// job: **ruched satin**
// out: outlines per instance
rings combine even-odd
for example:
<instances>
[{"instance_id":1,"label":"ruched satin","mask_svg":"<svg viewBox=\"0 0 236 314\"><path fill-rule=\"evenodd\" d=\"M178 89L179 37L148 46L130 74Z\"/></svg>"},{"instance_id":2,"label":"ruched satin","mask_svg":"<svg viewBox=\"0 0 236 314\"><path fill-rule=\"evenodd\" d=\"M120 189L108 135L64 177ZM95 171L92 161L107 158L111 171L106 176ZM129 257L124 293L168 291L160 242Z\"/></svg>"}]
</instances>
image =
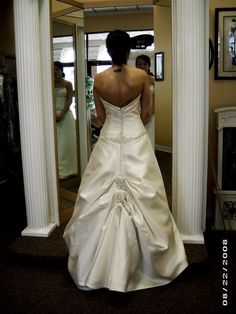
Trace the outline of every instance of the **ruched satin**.
<instances>
[{"instance_id":1,"label":"ruched satin","mask_svg":"<svg viewBox=\"0 0 236 314\"><path fill-rule=\"evenodd\" d=\"M64 237L69 250L68 269L74 281L79 288L88 287L92 289L105 288L123 292L147 288L167 284L179 275L187 266L187 262L183 244L169 209L162 178L150 140L140 118L140 96L123 108L118 108L102 99L106 112L106 120L101 132L99 139L94 148L87 167L82 179L73 215L65 230Z\"/></svg>"}]
</instances>

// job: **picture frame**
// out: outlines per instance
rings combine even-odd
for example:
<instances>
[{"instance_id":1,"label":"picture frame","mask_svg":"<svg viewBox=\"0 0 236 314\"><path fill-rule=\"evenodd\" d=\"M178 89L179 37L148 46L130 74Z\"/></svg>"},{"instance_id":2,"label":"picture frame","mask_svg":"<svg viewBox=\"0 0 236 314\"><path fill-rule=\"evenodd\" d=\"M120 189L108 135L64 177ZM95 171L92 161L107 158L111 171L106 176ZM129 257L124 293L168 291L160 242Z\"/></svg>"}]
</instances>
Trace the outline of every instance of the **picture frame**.
<instances>
[{"instance_id":1,"label":"picture frame","mask_svg":"<svg viewBox=\"0 0 236 314\"><path fill-rule=\"evenodd\" d=\"M155 53L155 80L158 81L163 81L164 79L164 52L162 51L163 52L159 52Z\"/></svg>"},{"instance_id":2,"label":"picture frame","mask_svg":"<svg viewBox=\"0 0 236 314\"><path fill-rule=\"evenodd\" d=\"M212 40L209 38L209 70L211 69L214 63L214 57L215 59L214 52L214 48Z\"/></svg>"},{"instance_id":3,"label":"picture frame","mask_svg":"<svg viewBox=\"0 0 236 314\"><path fill-rule=\"evenodd\" d=\"M236 8L216 8L215 11L215 80L236 80Z\"/></svg>"}]
</instances>

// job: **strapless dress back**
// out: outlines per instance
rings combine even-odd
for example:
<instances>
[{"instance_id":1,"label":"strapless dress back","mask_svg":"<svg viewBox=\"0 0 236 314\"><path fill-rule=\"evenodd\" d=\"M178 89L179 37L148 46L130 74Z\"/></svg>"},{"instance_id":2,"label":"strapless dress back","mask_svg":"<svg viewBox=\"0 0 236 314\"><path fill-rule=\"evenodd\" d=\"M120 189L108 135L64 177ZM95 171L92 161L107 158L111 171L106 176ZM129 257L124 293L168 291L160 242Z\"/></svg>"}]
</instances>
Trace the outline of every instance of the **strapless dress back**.
<instances>
[{"instance_id":1,"label":"strapless dress back","mask_svg":"<svg viewBox=\"0 0 236 314\"><path fill-rule=\"evenodd\" d=\"M181 238L171 214L168 205L161 173L149 138L140 118L140 96L122 108L117 107L102 99L106 112L106 119L99 138L93 150L87 167L82 179L73 214L63 234L69 250L68 268L71 275L78 288L88 288L92 289L105 288L123 292L159 286L169 283L181 273L187 266L187 262L184 248Z\"/></svg>"}]
</instances>

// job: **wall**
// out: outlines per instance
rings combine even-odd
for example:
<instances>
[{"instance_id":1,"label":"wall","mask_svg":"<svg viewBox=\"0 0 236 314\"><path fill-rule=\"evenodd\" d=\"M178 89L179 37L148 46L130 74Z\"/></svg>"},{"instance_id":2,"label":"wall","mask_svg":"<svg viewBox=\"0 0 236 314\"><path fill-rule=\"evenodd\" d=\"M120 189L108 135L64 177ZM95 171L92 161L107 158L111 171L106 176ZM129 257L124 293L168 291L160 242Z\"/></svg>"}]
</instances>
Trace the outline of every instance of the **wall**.
<instances>
[{"instance_id":1,"label":"wall","mask_svg":"<svg viewBox=\"0 0 236 314\"><path fill-rule=\"evenodd\" d=\"M210 135L209 142L210 150L214 158L214 164L216 159L217 141L217 135L214 110L221 107L232 106L236 106L236 80L214 80L214 66L210 69L209 78L209 131ZM215 22L215 8L219 8L236 7L236 0L210 0L209 24L209 35L213 42L214 48L215 51L215 45L214 41L215 35L215 28L214 30Z\"/></svg>"},{"instance_id":2,"label":"wall","mask_svg":"<svg viewBox=\"0 0 236 314\"><path fill-rule=\"evenodd\" d=\"M165 73L165 79L162 83L161 81L155 82L155 94L158 96L155 98L156 138L156 143L158 147L167 150L171 150L172 144L172 112L171 69L171 8L169 7L154 6L153 13L144 13L140 14L106 15L91 16L85 17L85 32L97 32L110 31L115 29L134 30L154 29L155 33L155 42L157 45L154 51L164 51L165 57L165 63L164 67Z\"/></svg>"},{"instance_id":3,"label":"wall","mask_svg":"<svg viewBox=\"0 0 236 314\"><path fill-rule=\"evenodd\" d=\"M14 31L14 27L13 6L13 1L11 0L1 0L0 3L0 44L1 42L0 49L0 54L6 55L9 56L14 56L15 54L15 50Z\"/></svg>"},{"instance_id":4,"label":"wall","mask_svg":"<svg viewBox=\"0 0 236 314\"><path fill-rule=\"evenodd\" d=\"M216 117L214 112L217 108L224 107L236 106L236 80L214 80L214 65L209 72L209 156L208 179L208 210L214 212L214 199L213 188L215 184L214 174L217 168L217 149L218 133L216 129ZM215 8L219 8L236 7L236 0L210 0L209 23L209 37L213 40L214 49L215 51L215 41L214 43L215 35Z\"/></svg>"},{"instance_id":5,"label":"wall","mask_svg":"<svg viewBox=\"0 0 236 314\"><path fill-rule=\"evenodd\" d=\"M115 29L132 30L138 30L153 29L153 13L143 12L141 14L137 13L133 14L122 14L111 15L107 14L94 16L85 16L84 23L84 31L89 33L90 32L102 32L111 31Z\"/></svg>"},{"instance_id":6,"label":"wall","mask_svg":"<svg viewBox=\"0 0 236 314\"><path fill-rule=\"evenodd\" d=\"M171 8L169 7L154 6L154 23L155 43L157 44L155 47L155 52L164 51L164 81L155 81L155 98L156 112L155 116L156 120L156 145L161 149L168 150L172 150L172 82L172 77L171 73L172 69L171 64L171 53L172 55L171 46Z\"/></svg>"}]
</instances>

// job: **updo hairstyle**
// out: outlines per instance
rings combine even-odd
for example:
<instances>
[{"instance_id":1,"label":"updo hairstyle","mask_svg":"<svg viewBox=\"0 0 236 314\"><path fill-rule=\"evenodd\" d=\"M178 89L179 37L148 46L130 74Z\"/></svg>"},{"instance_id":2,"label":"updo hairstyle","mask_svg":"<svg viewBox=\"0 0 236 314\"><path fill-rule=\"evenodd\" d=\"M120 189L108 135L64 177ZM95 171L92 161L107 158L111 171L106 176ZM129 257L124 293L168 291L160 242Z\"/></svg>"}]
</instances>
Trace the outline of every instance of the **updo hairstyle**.
<instances>
[{"instance_id":1,"label":"updo hairstyle","mask_svg":"<svg viewBox=\"0 0 236 314\"><path fill-rule=\"evenodd\" d=\"M63 64L59 61L54 61L54 66L55 66L61 70L62 72L62 77L65 78L65 72L64 74Z\"/></svg>"},{"instance_id":2,"label":"updo hairstyle","mask_svg":"<svg viewBox=\"0 0 236 314\"><path fill-rule=\"evenodd\" d=\"M113 64L121 66L122 64L126 64L127 62L127 58L130 52L131 46L131 40L129 35L125 32L121 30L116 30L109 33L106 40L106 44L107 50L112 59Z\"/></svg>"}]
</instances>

